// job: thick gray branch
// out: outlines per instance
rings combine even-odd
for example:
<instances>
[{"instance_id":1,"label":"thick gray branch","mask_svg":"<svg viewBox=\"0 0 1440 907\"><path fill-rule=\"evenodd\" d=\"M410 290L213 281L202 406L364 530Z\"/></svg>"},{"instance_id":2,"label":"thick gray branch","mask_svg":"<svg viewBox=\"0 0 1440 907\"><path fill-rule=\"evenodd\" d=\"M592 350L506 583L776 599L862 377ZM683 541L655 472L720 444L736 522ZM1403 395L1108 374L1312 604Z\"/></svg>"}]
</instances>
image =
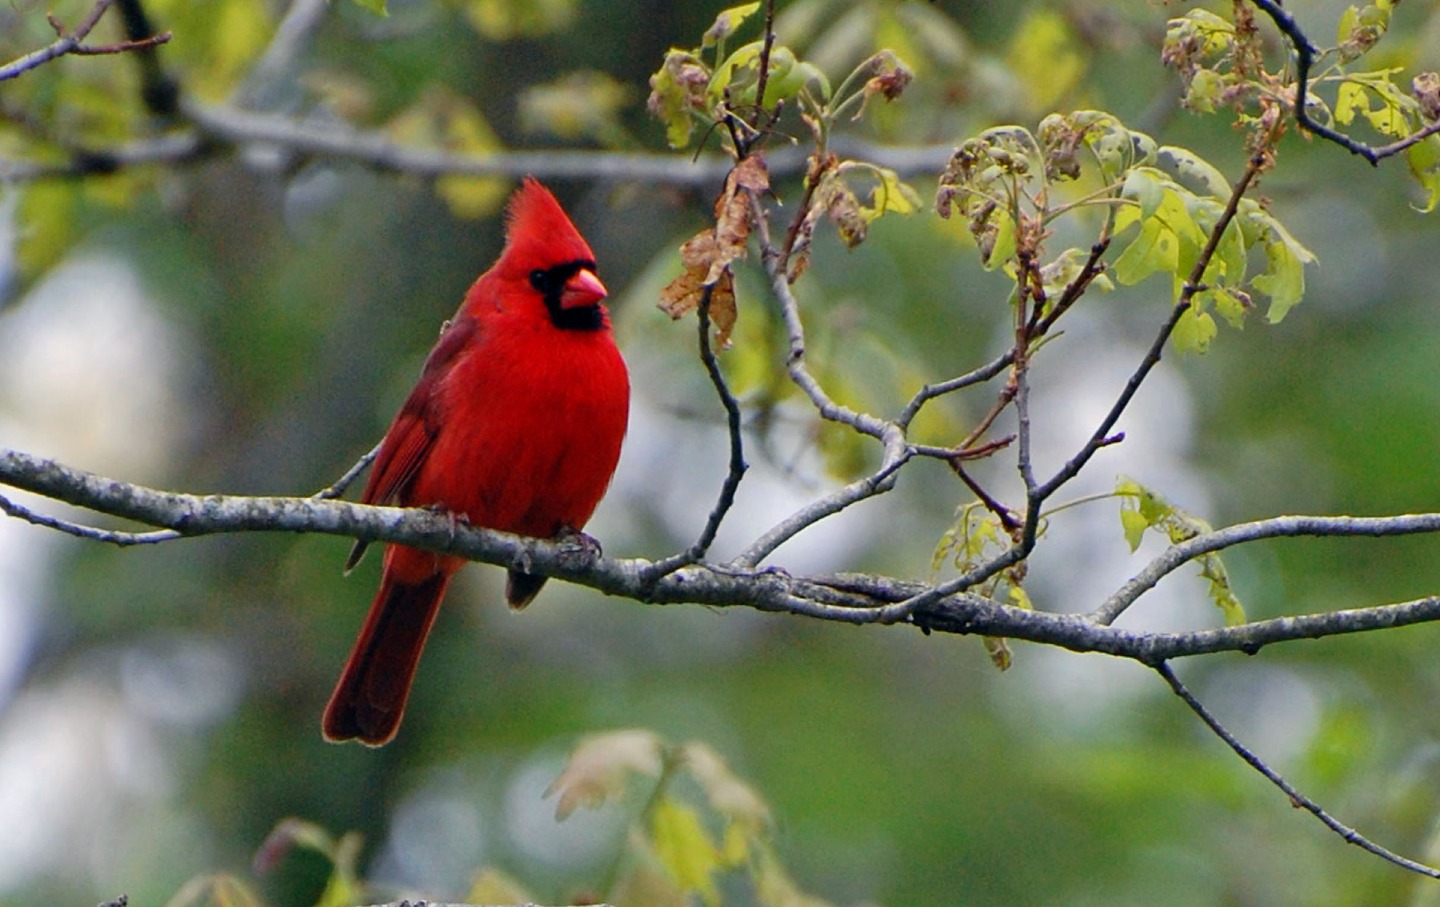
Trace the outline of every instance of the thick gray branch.
<instances>
[{"instance_id":1,"label":"thick gray branch","mask_svg":"<svg viewBox=\"0 0 1440 907\"><path fill-rule=\"evenodd\" d=\"M720 184L734 163L727 155L703 154L693 159L684 155L580 150L532 150L463 154L405 145L378 131L361 131L341 122L299 119L286 115L249 111L230 105L184 101L181 112L193 128L109 148L89 149L62 162L0 161L0 178L20 182L101 174L139 165L179 165L215 154L246 149L269 149L277 166L302 158L347 161L379 170L426 177L451 175L516 177L530 174L543 180L562 179L658 183L708 188ZM947 147L894 148L858 142L850 150L905 174L939 171L954 149ZM770 158L771 173L803 173L805 155L798 149L783 149Z\"/></svg>"},{"instance_id":2,"label":"thick gray branch","mask_svg":"<svg viewBox=\"0 0 1440 907\"><path fill-rule=\"evenodd\" d=\"M778 569L739 569L702 563L689 566L654 581L650 559L594 557L563 545L453 524L449 516L422 510L367 506L309 498L195 495L166 492L101 477L14 450L0 449L0 483L97 512L192 536L249 531L315 532L376 541L400 542L506 567L513 565L589 587L606 594L654 604L701 604L715 607L738 606L856 624L889 622L897 613L884 607L913 597L927 587L892 577L866 575L792 576ZM1226 651L1254 652L1268 644L1410 625L1440 619L1440 598L1262 621L1240 626L1172 633L1137 632L1110 626L1083 615L1021 610L961 591L912 612L905 620L929 631L1013 638L1054 645L1078 652L1098 652L1155 664L1178 657ZM1398 517L1395 532L1416 531L1408 517ZM1381 534L1369 520L1361 526L1364 534ZM1350 534L1344 524L1334 523L1334 534Z\"/></svg>"}]
</instances>

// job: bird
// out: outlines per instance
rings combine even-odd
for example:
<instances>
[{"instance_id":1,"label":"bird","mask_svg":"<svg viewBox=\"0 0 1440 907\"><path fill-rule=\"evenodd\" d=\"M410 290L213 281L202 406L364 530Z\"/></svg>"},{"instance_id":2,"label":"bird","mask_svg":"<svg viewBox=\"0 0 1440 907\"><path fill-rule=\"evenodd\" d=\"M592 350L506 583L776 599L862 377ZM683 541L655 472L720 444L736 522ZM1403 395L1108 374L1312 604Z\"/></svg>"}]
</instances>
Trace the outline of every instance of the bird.
<instances>
[{"instance_id":1,"label":"bird","mask_svg":"<svg viewBox=\"0 0 1440 907\"><path fill-rule=\"evenodd\" d=\"M508 202L505 246L495 264L473 283L454 317L446 323L414 386L382 440L361 498L365 504L432 508L472 525L546 540L578 535L607 490L617 465L628 422L630 383L626 366L616 344L594 253L549 190L529 176ZM424 646L449 583L465 559L387 543L379 588L323 715L322 730L326 740L380 746L395 738ZM511 609L523 609L546 583L543 576L511 568L504 593ZM346 573L357 564L367 544L358 540L345 564Z\"/></svg>"}]
</instances>

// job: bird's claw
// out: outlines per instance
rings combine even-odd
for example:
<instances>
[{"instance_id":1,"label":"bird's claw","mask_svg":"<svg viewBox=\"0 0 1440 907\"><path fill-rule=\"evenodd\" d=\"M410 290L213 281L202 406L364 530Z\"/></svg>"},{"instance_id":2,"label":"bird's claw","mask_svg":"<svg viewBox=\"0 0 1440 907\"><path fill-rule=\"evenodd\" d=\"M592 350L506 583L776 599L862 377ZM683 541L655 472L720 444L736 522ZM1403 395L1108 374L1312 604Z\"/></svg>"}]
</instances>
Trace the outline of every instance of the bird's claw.
<instances>
[{"instance_id":1,"label":"bird's claw","mask_svg":"<svg viewBox=\"0 0 1440 907\"><path fill-rule=\"evenodd\" d=\"M558 547L561 559L567 567L579 568L593 566L603 555L602 547L596 539L582 532L566 526L552 539Z\"/></svg>"}]
</instances>

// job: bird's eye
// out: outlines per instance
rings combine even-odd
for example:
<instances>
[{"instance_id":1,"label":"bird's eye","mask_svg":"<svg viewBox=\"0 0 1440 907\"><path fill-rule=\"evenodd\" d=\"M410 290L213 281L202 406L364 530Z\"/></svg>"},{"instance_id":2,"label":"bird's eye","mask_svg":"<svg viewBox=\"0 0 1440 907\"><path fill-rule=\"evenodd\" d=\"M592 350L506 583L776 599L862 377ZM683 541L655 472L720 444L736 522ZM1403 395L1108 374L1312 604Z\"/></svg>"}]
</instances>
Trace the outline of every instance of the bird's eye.
<instances>
[{"instance_id":1,"label":"bird's eye","mask_svg":"<svg viewBox=\"0 0 1440 907\"><path fill-rule=\"evenodd\" d=\"M530 272L529 278L530 282L535 289L543 292L545 288L547 274L544 270L536 269Z\"/></svg>"}]
</instances>

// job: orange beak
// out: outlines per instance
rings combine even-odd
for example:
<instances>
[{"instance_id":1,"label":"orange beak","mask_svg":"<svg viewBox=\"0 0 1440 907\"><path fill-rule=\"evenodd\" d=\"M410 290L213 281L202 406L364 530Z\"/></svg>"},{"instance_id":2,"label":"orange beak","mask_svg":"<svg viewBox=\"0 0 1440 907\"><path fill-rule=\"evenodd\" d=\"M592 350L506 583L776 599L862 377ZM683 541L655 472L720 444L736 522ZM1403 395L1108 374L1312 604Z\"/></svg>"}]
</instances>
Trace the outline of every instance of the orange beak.
<instances>
[{"instance_id":1,"label":"orange beak","mask_svg":"<svg viewBox=\"0 0 1440 907\"><path fill-rule=\"evenodd\" d=\"M576 272L565 284L560 296L560 307L566 309L595 305L608 295L608 291L595 273L587 268Z\"/></svg>"}]
</instances>

